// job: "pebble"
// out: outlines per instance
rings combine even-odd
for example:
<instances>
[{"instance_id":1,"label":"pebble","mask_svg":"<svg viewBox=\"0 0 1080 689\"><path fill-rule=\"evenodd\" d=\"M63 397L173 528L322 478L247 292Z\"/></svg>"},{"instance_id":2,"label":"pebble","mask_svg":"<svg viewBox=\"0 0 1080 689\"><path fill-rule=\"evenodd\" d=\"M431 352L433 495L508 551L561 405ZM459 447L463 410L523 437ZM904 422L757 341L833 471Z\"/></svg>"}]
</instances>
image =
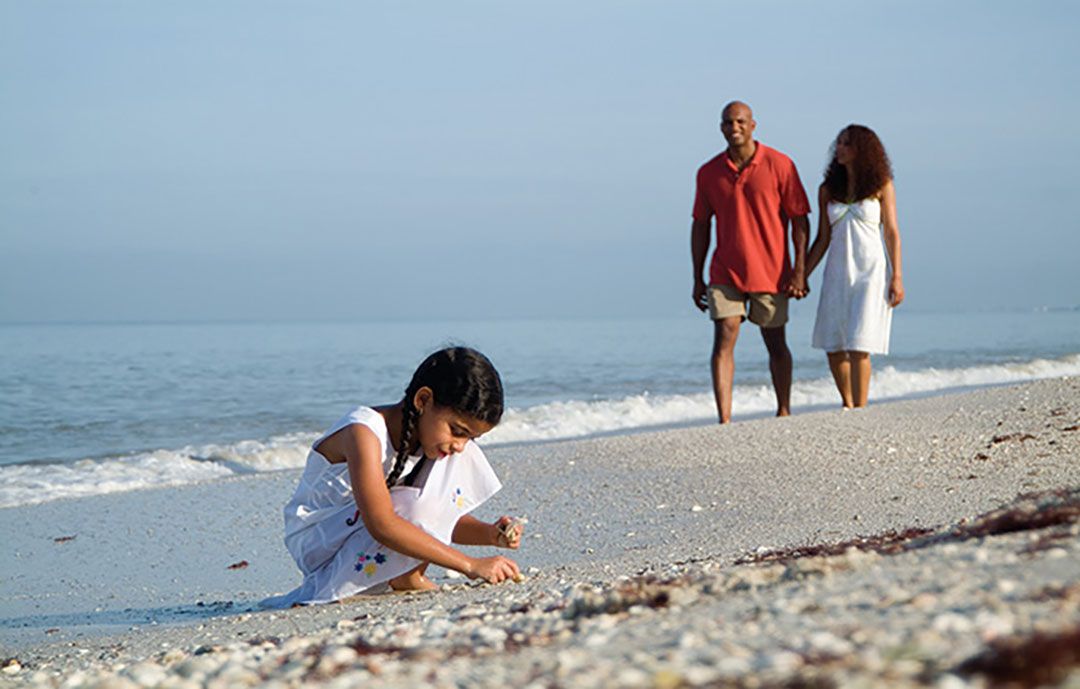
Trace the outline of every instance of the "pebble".
<instances>
[{"instance_id":1,"label":"pebble","mask_svg":"<svg viewBox=\"0 0 1080 689\"><path fill-rule=\"evenodd\" d=\"M644 670L632 667L628 667L620 670L616 671L614 679L614 686L626 687L631 686L641 686L649 684L652 676Z\"/></svg>"},{"instance_id":2,"label":"pebble","mask_svg":"<svg viewBox=\"0 0 1080 689\"><path fill-rule=\"evenodd\" d=\"M482 645L497 647L505 643L508 634L502 629L491 627L480 627L473 632L472 637L476 642Z\"/></svg>"},{"instance_id":3,"label":"pebble","mask_svg":"<svg viewBox=\"0 0 1080 689\"><path fill-rule=\"evenodd\" d=\"M488 613L488 611L485 607L478 605L473 605L460 608L455 615L455 619L462 619L472 617L482 617Z\"/></svg>"},{"instance_id":4,"label":"pebble","mask_svg":"<svg viewBox=\"0 0 1080 689\"><path fill-rule=\"evenodd\" d=\"M234 666L227 667L206 683L207 689L234 689L240 687L253 687L260 683L261 679L258 674L244 667L239 667Z\"/></svg>"},{"instance_id":5,"label":"pebble","mask_svg":"<svg viewBox=\"0 0 1080 689\"><path fill-rule=\"evenodd\" d=\"M185 660L181 662L174 668L174 672L180 677L185 678L201 679L211 672L216 669L217 663L213 658L209 658L205 656L196 656Z\"/></svg>"},{"instance_id":6,"label":"pebble","mask_svg":"<svg viewBox=\"0 0 1080 689\"><path fill-rule=\"evenodd\" d=\"M684 680L681 674L673 670L667 669L661 669L653 675L651 683L654 689L678 689L684 684Z\"/></svg>"},{"instance_id":7,"label":"pebble","mask_svg":"<svg viewBox=\"0 0 1080 689\"><path fill-rule=\"evenodd\" d=\"M720 659L716 666L717 671L722 675L730 677L736 677L748 674L751 670L751 663L747 658L731 656L728 656Z\"/></svg>"},{"instance_id":8,"label":"pebble","mask_svg":"<svg viewBox=\"0 0 1080 689\"><path fill-rule=\"evenodd\" d=\"M853 652L854 648L853 644L846 640L840 638L829 632L816 632L808 638L809 645L812 650L825 655L840 658L845 656Z\"/></svg>"},{"instance_id":9,"label":"pebble","mask_svg":"<svg viewBox=\"0 0 1080 689\"><path fill-rule=\"evenodd\" d=\"M125 673L138 685L144 687L152 687L157 685L163 681L167 675L165 668L152 662L144 662L135 665L125 670Z\"/></svg>"},{"instance_id":10,"label":"pebble","mask_svg":"<svg viewBox=\"0 0 1080 689\"><path fill-rule=\"evenodd\" d=\"M936 681L934 685L936 689L969 689L970 685L961 678L953 674L944 674Z\"/></svg>"},{"instance_id":11,"label":"pebble","mask_svg":"<svg viewBox=\"0 0 1080 689\"><path fill-rule=\"evenodd\" d=\"M970 632L974 626L968 618L955 613L944 613L935 617L932 623L932 627L935 631L943 633L955 633L962 634Z\"/></svg>"},{"instance_id":12,"label":"pebble","mask_svg":"<svg viewBox=\"0 0 1080 689\"><path fill-rule=\"evenodd\" d=\"M980 611L976 616L974 622L975 627L979 630L979 636L985 642L989 642L995 639L1013 634L1014 630L1014 621L1008 618L988 611Z\"/></svg>"}]
</instances>

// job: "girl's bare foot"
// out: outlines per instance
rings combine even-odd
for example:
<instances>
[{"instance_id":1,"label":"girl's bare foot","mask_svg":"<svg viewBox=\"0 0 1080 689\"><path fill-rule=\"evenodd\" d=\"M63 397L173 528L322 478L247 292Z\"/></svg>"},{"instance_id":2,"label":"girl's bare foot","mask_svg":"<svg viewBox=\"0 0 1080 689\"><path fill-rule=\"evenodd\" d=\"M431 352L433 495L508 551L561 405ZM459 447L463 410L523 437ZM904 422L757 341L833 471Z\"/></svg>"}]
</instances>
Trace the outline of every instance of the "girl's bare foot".
<instances>
[{"instance_id":1,"label":"girl's bare foot","mask_svg":"<svg viewBox=\"0 0 1080 689\"><path fill-rule=\"evenodd\" d=\"M435 590L440 587L433 582L422 573L416 570L412 571L390 580L388 583L393 590L397 592L414 592Z\"/></svg>"}]
</instances>

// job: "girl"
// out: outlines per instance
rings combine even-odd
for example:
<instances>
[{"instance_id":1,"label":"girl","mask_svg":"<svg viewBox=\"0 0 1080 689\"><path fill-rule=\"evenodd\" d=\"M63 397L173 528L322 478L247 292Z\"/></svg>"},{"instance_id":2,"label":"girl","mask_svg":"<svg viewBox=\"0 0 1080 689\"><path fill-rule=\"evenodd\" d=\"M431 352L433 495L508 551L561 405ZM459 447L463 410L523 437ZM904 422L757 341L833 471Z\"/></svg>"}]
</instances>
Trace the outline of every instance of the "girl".
<instances>
[{"instance_id":1,"label":"girl","mask_svg":"<svg viewBox=\"0 0 1080 689\"><path fill-rule=\"evenodd\" d=\"M521 523L505 515L494 523L482 522L467 514L502 487L474 439L497 425L503 412L503 395L500 377L487 357L469 348L447 348L428 356L415 372L402 400L395 405L355 408L313 444L300 483L285 510L285 545L305 576L300 587L288 594L264 601L264 605L279 607L335 601L365 591L414 591L438 588L424 575L428 564L433 563L493 583L520 576L517 564L505 557L470 558L448 543L518 548L522 534Z\"/></svg>"},{"instance_id":2,"label":"girl","mask_svg":"<svg viewBox=\"0 0 1080 689\"><path fill-rule=\"evenodd\" d=\"M829 249L812 341L813 347L826 350L831 371L845 408L864 407L867 403L871 372L870 353L888 353L892 309L904 299L901 264L901 252L891 165L881 142L872 129L853 123L842 130L832 146L831 159L819 190L819 230L806 258L808 276Z\"/></svg>"}]
</instances>

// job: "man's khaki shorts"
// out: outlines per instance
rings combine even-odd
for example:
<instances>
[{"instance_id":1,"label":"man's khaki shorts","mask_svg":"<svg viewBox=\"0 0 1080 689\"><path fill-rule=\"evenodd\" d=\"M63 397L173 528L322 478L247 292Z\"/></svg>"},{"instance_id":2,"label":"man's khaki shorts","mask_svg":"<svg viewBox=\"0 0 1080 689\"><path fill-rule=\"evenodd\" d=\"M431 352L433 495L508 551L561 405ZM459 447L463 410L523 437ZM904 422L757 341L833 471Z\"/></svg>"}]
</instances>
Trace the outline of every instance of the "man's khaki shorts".
<instances>
[{"instance_id":1,"label":"man's khaki shorts","mask_svg":"<svg viewBox=\"0 0 1080 689\"><path fill-rule=\"evenodd\" d=\"M732 286L712 284L708 288L708 301L710 317L715 320L738 316L764 328L779 327L785 325L788 319L788 297L783 294L760 292L746 293ZM749 304L749 314L747 315L747 304Z\"/></svg>"}]
</instances>

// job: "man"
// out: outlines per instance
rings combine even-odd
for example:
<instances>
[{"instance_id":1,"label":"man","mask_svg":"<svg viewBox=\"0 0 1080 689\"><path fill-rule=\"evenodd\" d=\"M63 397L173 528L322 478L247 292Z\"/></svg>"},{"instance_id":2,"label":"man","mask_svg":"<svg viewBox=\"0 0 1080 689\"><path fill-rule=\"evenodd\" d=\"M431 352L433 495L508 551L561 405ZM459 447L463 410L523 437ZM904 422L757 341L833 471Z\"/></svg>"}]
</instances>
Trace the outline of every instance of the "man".
<instances>
[{"instance_id":1,"label":"man","mask_svg":"<svg viewBox=\"0 0 1080 689\"><path fill-rule=\"evenodd\" d=\"M720 127L728 148L698 170L692 224L691 245L694 277L692 300L701 311L708 310L714 322L714 341L711 359L712 382L721 424L730 422L735 342L749 306L749 321L759 326L769 355L770 370L777 401L777 416L789 415L793 361L784 336L789 296L800 299L808 294L804 264L809 233L808 214L811 209L794 164L787 156L752 139L756 125L749 105L735 100L724 107ZM702 278L710 242L710 224L716 218L716 246L711 260L708 283ZM794 247L794 268L789 261L787 227L790 217Z\"/></svg>"}]
</instances>

